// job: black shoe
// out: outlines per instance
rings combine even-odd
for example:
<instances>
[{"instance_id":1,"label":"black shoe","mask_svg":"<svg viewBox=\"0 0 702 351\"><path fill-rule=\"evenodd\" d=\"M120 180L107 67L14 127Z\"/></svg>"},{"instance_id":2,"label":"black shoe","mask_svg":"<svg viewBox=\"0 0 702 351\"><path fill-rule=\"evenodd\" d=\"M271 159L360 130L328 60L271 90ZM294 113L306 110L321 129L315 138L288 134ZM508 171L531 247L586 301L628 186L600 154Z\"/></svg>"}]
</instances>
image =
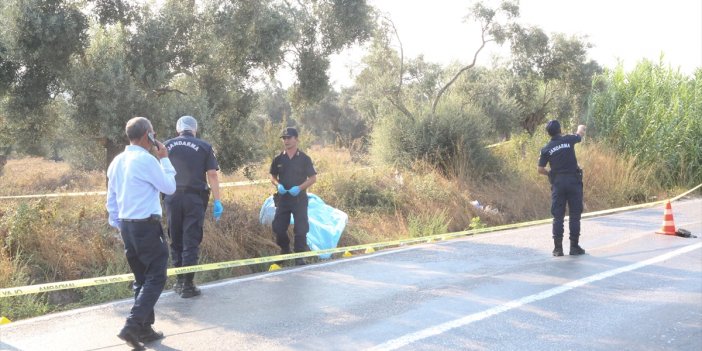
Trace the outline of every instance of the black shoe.
<instances>
[{"instance_id":1,"label":"black shoe","mask_svg":"<svg viewBox=\"0 0 702 351\"><path fill-rule=\"evenodd\" d=\"M570 255L582 255L586 253L584 249L583 249L578 245L574 246L571 246L570 249Z\"/></svg>"},{"instance_id":2,"label":"black shoe","mask_svg":"<svg viewBox=\"0 0 702 351\"><path fill-rule=\"evenodd\" d=\"M296 258L295 261L295 265L298 266L302 266L307 264L305 260L303 259L305 258Z\"/></svg>"},{"instance_id":3,"label":"black shoe","mask_svg":"<svg viewBox=\"0 0 702 351\"><path fill-rule=\"evenodd\" d=\"M195 286L192 282L186 282L184 285L180 295L183 298L189 298L197 296L201 294L201 290Z\"/></svg>"},{"instance_id":4,"label":"black shoe","mask_svg":"<svg viewBox=\"0 0 702 351\"><path fill-rule=\"evenodd\" d=\"M146 343L152 342L164 338L164 334L163 333L159 331L155 331L151 326L148 326L141 330L139 337L139 341Z\"/></svg>"},{"instance_id":5,"label":"black shoe","mask_svg":"<svg viewBox=\"0 0 702 351\"><path fill-rule=\"evenodd\" d=\"M564 256L564 253L562 247L556 247L555 249L554 247L553 253L552 251L553 256L557 257Z\"/></svg>"},{"instance_id":6,"label":"black shoe","mask_svg":"<svg viewBox=\"0 0 702 351\"><path fill-rule=\"evenodd\" d=\"M143 350L143 347L139 340L139 336L134 327L128 326L124 326L117 336L124 341L125 341L127 345L131 347L135 350Z\"/></svg>"}]
</instances>

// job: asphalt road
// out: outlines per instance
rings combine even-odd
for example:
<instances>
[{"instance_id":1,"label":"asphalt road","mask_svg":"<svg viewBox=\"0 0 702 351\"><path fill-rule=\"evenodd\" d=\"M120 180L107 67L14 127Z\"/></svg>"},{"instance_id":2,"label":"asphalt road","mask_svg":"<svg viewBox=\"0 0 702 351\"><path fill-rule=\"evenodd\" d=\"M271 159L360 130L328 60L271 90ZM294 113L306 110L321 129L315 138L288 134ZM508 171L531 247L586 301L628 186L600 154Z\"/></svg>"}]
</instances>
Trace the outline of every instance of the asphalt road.
<instances>
[{"instance_id":1,"label":"asphalt road","mask_svg":"<svg viewBox=\"0 0 702 351\"><path fill-rule=\"evenodd\" d=\"M663 206L584 220L581 244L588 252L586 256L553 258L551 252L550 226L546 225L391 250L204 285L202 296L184 300L167 290L158 302L156 328L166 333L166 338L146 346L152 350L531 350L702 350L702 240L653 234L662 224ZM129 350L116 336L131 306L131 300L118 302L20 321L0 327L0 350ZM673 202L674 224L702 237L702 199Z\"/></svg>"}]
</instances>

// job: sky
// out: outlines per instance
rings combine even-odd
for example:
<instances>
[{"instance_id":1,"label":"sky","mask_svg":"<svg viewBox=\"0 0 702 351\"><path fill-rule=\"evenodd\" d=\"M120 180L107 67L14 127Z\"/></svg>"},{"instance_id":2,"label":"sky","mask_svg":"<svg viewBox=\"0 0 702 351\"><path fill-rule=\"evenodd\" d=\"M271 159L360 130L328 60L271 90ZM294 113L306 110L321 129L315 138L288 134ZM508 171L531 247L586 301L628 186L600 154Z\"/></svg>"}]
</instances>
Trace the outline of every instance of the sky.
<instances>
[{"instance_id":1,"label":"sky","mask_svg":"<svg viewBox=\"0 0 702 351\"><path fill-rule=\"evenodd\" d=\"M595 60L602 66L614 68L620 61L626 70L631 70L644 58L658 62L662 52L664 56L663 63L691 76L695 69L702 66L702 0L520 0L520 22L525 25L534 25L540 27L548 34L557 33L584 36L594 47L589 50L589 58ZM391 18L398 30L406 58L422 55L429 61L444 64L455 62L469 63L480 44L480 32L477 26L465 23L463 19L472 3L468 0L368 0L369 4L377 8ZM360 61L364 51L357 47L333 56L330 74L334 87L349 86L353 83L352 77L361 69ZM478 64L488 66L493 56L502 51L493 43L479 55Z\"/></svg>"}]
</instances>

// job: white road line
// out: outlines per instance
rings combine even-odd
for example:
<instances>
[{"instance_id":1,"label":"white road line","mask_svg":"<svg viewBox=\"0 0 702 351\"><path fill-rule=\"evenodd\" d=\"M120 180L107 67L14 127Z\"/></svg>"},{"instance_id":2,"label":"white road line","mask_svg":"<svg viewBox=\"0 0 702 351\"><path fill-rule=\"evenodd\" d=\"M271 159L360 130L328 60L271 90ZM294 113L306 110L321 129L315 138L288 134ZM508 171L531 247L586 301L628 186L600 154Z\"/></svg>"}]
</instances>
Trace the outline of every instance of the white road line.
<instances>
[{"instance_id":1,"label":"white road line","mask_svg":"<svg viewBox=\"0 0 702 351\"><path fill-rule=\"evenodd\" d=\"M620 274L658 263L688 252L698 249L702 247L702 243L696 243L650 259L600 273L564 284L560 286L532 295L508 302L504 304L476 313L415 332L385 342L370 349L373 351L386 351L395 350L417 341L441 334L450 330L470 324L525 305L557 295L582 286Z\"/></svg>"}]
</instances>

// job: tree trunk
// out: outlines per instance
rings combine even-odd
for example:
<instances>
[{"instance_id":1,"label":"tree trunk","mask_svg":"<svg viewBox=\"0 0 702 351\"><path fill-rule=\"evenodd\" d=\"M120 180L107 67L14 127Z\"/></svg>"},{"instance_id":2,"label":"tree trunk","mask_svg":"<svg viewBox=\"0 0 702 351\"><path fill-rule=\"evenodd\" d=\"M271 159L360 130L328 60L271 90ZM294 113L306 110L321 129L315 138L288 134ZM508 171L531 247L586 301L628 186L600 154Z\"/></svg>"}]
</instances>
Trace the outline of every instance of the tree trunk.
<instances>
[{"instance_id":1,"label":"tree trunk","mask_svg":"<svg viewBox=\"0 0 702 351\"><path fill-rule=\"evenodd\" d=\"M110 139L105 137L97 138L98 143L105 148L105 162L104 169L105 175L108 168L113 159L123 150L124 147L125 146L119 143L116 143ZM106 186L107 184L107 177L106 179Z\"/></svg>"}]
</instances>

